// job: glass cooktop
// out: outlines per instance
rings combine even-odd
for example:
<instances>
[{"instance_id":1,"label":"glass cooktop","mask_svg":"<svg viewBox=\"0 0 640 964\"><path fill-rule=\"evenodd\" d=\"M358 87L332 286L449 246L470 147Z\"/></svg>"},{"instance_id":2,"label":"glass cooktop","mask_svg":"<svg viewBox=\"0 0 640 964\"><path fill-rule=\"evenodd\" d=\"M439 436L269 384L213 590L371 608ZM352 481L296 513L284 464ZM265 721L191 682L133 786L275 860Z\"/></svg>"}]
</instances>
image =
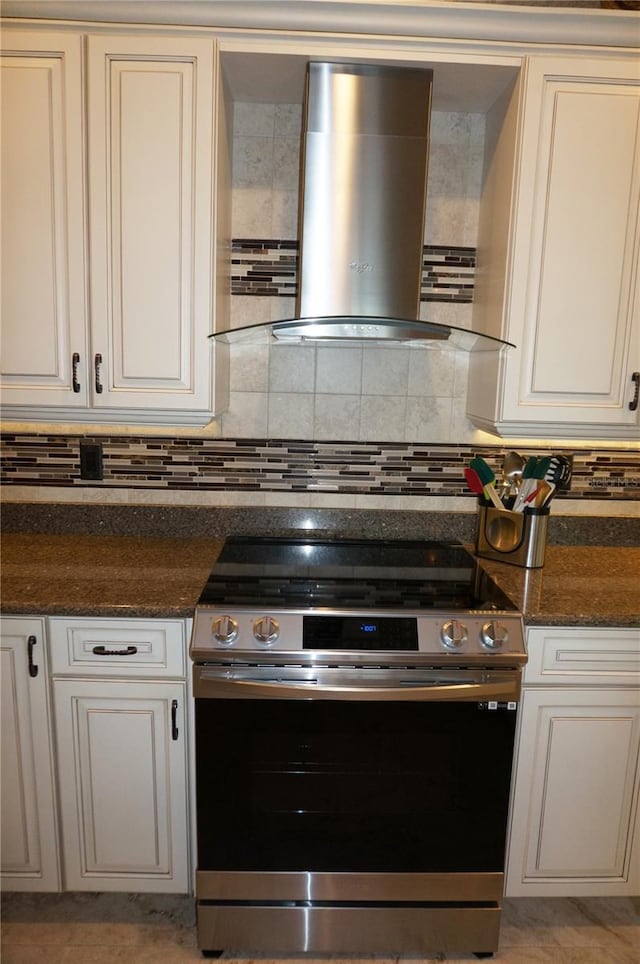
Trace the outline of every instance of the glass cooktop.
<instances>
[{"instance_id":1,"label":"glass cooktop","mask_svg":"<svg viewBox=\"0 0 640 964\"><path fill-rule=\"evenodd\" d=\"M436 610L458 611L471 610L517 611L516 607L461 544L426 541L337 540L235 537L227 539L200 597L199 604L231 608L240 606L266 608L271 610L310 609L357 609L370 611L387 609Z\"/></svg>"}]
</instances>

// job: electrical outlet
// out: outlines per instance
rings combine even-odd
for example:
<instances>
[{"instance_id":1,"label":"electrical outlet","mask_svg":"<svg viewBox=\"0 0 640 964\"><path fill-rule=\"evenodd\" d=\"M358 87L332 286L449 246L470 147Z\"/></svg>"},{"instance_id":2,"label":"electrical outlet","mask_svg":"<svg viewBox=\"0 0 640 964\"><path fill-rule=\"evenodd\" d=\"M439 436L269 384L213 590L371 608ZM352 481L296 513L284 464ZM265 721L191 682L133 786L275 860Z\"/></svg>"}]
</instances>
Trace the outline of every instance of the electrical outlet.
<instances>
[{"instance_id":1,"label":"electrical outlet","mask_svg":"<svg viewBox=\"0 0 640 964\"><path fill-rule=\"evenodd\" d=\"M80 442L80 478L87 480L103 480L103 451L101 443Z\"/></svg>"}]
</instances>

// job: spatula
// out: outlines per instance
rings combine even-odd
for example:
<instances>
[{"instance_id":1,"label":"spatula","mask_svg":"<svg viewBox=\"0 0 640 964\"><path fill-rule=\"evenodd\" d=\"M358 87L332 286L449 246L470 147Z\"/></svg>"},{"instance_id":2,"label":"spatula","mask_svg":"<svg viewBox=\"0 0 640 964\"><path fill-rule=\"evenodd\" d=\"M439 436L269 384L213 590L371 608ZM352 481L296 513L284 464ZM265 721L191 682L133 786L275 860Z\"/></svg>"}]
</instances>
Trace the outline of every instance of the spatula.
<instances>
[{"instance_id":1,"label":"spatula","mask_svg":"<svg viewBox=\"0 0 640 964\"><path fill-rule=\"evenodd\" d=\"M496 508L500 509L504 509L504 505L501 501L495 488L495 476L489 465L480 457L475 457L470 464L470 468L477 476L481 483L485 497L489 499Z\"/></svg>"},{"instance_id":2,"label":"spatula","mask_svg":"<svg viewBox=\"0 0 640 964\"><path fill-rule=\"evenodd\" d=\"M556 487L562 487L567 488L572 476L572 468L570 460L563 456L552 456L547 470L544 477L546 482L553 482Z\"/></svg>"},{"instance_id":3,"label":"spatula","mask_svg":"<svg viewBox=\"0 0 640 964\"><path fill-rule=\"evenodd\" d=\"M527 461L523 470L523 480L519 491L511 511L522 511L525 505L530 504L533 499L537 494L538 482L544 479L546 473L550 468L551 457L543 457L531 456Z\"/></svg>"}]
</instances>

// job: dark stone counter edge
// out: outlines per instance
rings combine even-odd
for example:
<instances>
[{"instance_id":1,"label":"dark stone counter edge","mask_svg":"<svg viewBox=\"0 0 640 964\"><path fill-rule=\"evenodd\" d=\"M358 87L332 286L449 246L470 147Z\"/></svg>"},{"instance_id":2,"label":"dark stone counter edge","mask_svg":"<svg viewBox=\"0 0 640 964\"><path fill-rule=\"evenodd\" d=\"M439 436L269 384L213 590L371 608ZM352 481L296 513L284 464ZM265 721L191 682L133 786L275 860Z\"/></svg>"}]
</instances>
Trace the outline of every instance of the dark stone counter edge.
<instances>
[{"instance_id":1,"label":"dark stone counter edge","mask_svg":"<svg viewBox=\"0 0 640 964\"><path fill-rule=\"evenodd\" d=\"M25 611L25 607L11 602L3 602L0 606L0 613L4 616L43 617L68 617L140 619L184 619L193 617L196 603L191 606L186 604L173 608L167 605L158 606L150 605L133 605L129 607L102 605L46 604L39 606L37 610L30 607L29 611Z\"/></svg>"},{"instance_id":2,"label":"dark stone counter edge","mask_svg":"<svg viewBox=\"0 0 640 964\"><path fill-rule=\"evenodd\" d=\"M471 543L475 541L476 513L403 510L333 509L269 507L192 507L34 503L5 503L0 511L3 532L60 535L122 535L148 537L217 538L233 535L335 538L424 539ZM554 516L552 512L549 518L548 545L615 546L640 546L640 518Z\"/></svg>"},{"instance_id":3,"label":"dark stone counter edge","mask_svg":"<svg viewBox=\"0 0 640 964\"><path fill-rule=\"evenodd\" d=\"M25 611L24 606L20 607L10 603L0 606L0 612L3 616L40 617L66 617L144 619L182 619L191 618L194 614L194 607L182 606L178 608L146 606L119 607L101 606L44 605L35 610ZM525 627L557 627L626 628L635 629L640 627L640 616L596 616L592 614L569 616L565 613L557 615L548 613L543 615L524 616Z\"/></svg>"}]
</instances>

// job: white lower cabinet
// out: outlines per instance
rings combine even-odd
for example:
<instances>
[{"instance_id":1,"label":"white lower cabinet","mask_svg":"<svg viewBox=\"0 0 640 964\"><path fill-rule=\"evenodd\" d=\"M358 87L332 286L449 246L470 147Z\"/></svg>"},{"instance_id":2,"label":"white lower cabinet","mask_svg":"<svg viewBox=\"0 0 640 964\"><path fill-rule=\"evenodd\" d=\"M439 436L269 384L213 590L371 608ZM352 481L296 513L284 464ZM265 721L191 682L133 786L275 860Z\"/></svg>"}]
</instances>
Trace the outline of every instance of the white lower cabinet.
<instances>
[{"instance_id":1,"label":"white lower cabinet","mask_svg":"<svg viewBox=\"0 0 640 964\"><path fill-rule=\"evenodd\" d=\"M640 740L640 634L639 630L571 629L540 628L528 630L529 663L525 672L519 727L506 886L506 896L635 896L640 894L640 820L638 816Z\"/></svg>"},{"instance_id":2,"label":"white lower cabinet","mask_svg":"<svg viewBox=\"0 0 640 964\"><path fill-rule=\"evenodd\" d=\"M0 762L1 865L2 889L9 891L56 891L60 889L56 803L49 709L48 676L44 619L5 616L1 622L0 644L1 664L1 739Z\"/></svg>"},{"instance_id":3,"label":"white lower cabinet","mask_svg":"<svg viewBox=\"0 0 640 964\"><path fill-rule=\"evenodd\" d=\"M187 893L191 891L187 755L186 621L176 620L30 618L6 617L1 623L1 765L2 889L6 891L113 891Z\"/></svg>"},{"instance_id":4,"label":"white lower cabinet","mask_svg":"<svg viewBox=\"0 0 640 964\"><path fill-rule=\"evenodd\" d=\"M50 619L50 632L53 702L62 840L63 877L65 890L126 891L186 893L190 891L187 772L186 693L186 627L182 620Z\"/></svg>"},{"instance_id":5,"label":"white lower cabinet","mask_svg":"<svg viewBox=\"0 0 640 964\"><path fill-rule=\"evenodd\" d=\"M65 881L67 890L119 890L188 892L188 874L185 755L184 751L185 683L131 682L100 680L55 680L54 697Z\"/></svg>"}]
</instances>

